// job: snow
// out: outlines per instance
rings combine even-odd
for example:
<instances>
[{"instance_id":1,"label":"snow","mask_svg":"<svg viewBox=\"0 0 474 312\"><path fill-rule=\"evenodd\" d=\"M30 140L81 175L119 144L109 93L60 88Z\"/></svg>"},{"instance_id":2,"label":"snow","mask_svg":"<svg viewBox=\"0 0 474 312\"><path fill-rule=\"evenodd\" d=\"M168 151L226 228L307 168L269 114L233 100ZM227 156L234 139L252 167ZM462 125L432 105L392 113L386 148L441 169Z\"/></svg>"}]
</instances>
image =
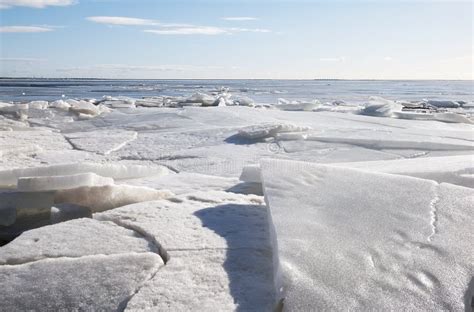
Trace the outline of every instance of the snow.
<instances>
[{"instance_id":1,"label":"snow","mask_svg":"<svg viewBox=\"0 0 474 312\"><path fill-rule=\"evenodd\" d=\"M278 256L274 262L278 263L276 289L282 288L285 309L290 311L313 310L370 310L375 307L382 310L464 310L463 298L474 273L472 252L468 251L474 235L472 228L473 217L471 213L473 189L402 176L363 172L351 169L316 165L300 162L270 160L262 162L262 173L266 203L269 207L273 223Z\"/></svg>"}]
</instances>

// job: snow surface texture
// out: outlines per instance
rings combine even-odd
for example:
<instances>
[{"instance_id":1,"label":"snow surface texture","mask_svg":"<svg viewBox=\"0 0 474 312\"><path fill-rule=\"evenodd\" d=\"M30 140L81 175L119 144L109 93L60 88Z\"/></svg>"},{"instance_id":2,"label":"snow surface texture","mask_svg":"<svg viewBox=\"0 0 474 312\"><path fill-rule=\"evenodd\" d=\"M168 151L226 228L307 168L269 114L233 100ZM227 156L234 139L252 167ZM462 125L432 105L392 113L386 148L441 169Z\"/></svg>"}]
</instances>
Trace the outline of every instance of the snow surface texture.
<instances>
[{"instance_id":1,"label":"snow surface texture","mask_svg":"<svg viewBox=\"0 0 474 312\"><path fill-rule=\"evenodd\" d=\"M282 288L285 309L289 311L328 310L381 310L443 310L462 311L468 308L464 299L469 290L474 271L474 256L471 246L474 238L472 209L473 189L396 175L382 174L289 161L268 160L262 162L262 174L266 201L271 213L278 249L279 274L276 284L278 289Z\"/></svg>"},{"instance_id":2,"label":"snow surface texture","mask_svg":"<svg viewBox=\"0 0 474 312\"><path fill-rule=\"evenodd\" d=\"M272 224L262 196L260 170L244 167L271 158L350 166L367 171L395 173L472 187L472 159L473 145L472 104L457 102L401 102L377 99L357 103L281 100L277 105L256 102L249 98L232 96L227 88L217 88L213 92L182 96L161 96L138 99L108 96L101 99L65 99L52 102L0 103L0 231L11 230L7 239L0 237L0 256L1 311L30 310L48 311L55 310L207 311L212 310L271 311L282 308L274 281L282 282L273 273L279 255L271 243ZM465 199L464 188L439 186L434 197L436 183L402 177L393 185L386 181L383 174L366 173L379 185L375 194L364 189L364 176L348 174L325 193L311 188L312 179L296 178L297 171L286 173L286 181L304 184L290 195L297 203L291 206L289 221L307 202L298 190L312 189L306 193L329 202L347 197L354 210L365 197L371 214L378 202L385 205L375 217L362 220L357 214L344 215L339 205L332 212L342 214L333 224L343 228L329 237L342 246L349 245L348 233L362 224L374 233L375 220L383 224L394 214L407 224L396 220L380 230L381 235L370 236L360 250L371 251L375 269L367 269L374 281L406 289L408 303L433 301L433 306L456 310L469 306L474 286L466 289L472 266L466 265L471 237L466 228L473 220L460 210L473 202ZM355 285L349 277L367 278L361 271L369 260L361 253L340 257L337 249L331 262L351 273L335 284L332 278L317 283L318 287L329 289ZM401 297L388 286L383 302L361 296L365 310L383 310ZM291 253L301 259L314 255L314 248ZM294 228L304 230L312 219L305 215ZM387 232L398 225L408 236L392 236ZM369 293L357 283L347 294ZM354 300L345 303L345 293L338 306L345 310L354 305ZM407 212L413 206L412 193L419 190L418 206ZM274 185L283 185L281 196L289 191L277 176ZM381 192L396 196L397 204L384 197ZM303 245L312 245L316 235L307 240L298 240ZM387 239L391 243L380 246L378 239ZM291 309L289 297L282 307ZM431 282L429 273L441 282ZM309 275L297 280L306 283ZM417 253L421 259L410 262ZM330 257L329 246L322 246ZM455 281L446 278L450 271Z\"/></svg>"}]
</instances>

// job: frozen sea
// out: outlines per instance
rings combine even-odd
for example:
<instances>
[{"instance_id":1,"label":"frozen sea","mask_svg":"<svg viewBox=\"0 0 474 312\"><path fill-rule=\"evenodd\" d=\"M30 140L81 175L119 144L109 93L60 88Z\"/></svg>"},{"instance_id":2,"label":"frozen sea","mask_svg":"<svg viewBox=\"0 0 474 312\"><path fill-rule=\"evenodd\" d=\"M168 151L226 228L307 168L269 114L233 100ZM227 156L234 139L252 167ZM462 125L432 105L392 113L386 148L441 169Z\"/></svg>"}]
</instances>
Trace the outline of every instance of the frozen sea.
<instances>
[{"instance_id":1,"label":"frozen sea","mask_svg":"<svg viewBox=\"0 0 474 312\"><path fill-rule=\"evenodd\" d=\"M474 106L472 81L208 80L106 80L0 79L0 311L386 311L473 311L474 293L474 230Z\"/></svg>"},{"instance_id":2,"label":"frozen sea","mask_svg":"<svg viewBox=\"0 0 474 312\"><path fill-rule=\"evenodd\" d=\"M338 80L109 80L87 79L0 79L0 100L24 102L35 100L55 100L62 97L69 98L100 98L105 95L118 96L126 96L136 98L155 96L187 96L196 92L210 93L225 87L234 95L247 96L260 103L276 103L278 98L284 98L288 100L312 100L317 99L321 102L339 100L358 103L366 100L370 96L379 96L393 100L405 100L416 101L425 99L432 100L448 100L472 102L474 98L474 90L473 81L412 81Z\"/></svg>"}]
</instances>

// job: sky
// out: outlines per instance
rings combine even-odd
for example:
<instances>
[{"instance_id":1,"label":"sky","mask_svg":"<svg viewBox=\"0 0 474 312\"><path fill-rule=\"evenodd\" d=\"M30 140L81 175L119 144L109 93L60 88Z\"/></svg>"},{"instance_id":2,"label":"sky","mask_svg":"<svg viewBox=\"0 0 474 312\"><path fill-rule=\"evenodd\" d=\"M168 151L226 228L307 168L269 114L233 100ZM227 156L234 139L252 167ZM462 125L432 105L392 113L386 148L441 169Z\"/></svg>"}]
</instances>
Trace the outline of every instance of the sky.
<instances>
[{"instance_id":1,"label":"sky","mask_svg":"<svg viewBox=\"0 0 474 312\"><path fill-rule=\"evenodd\" d=\"M467 0L267 0L0 0L0 77L97 78L166 79L473 79L473 1Z\"/></svg>"}]
</instances>

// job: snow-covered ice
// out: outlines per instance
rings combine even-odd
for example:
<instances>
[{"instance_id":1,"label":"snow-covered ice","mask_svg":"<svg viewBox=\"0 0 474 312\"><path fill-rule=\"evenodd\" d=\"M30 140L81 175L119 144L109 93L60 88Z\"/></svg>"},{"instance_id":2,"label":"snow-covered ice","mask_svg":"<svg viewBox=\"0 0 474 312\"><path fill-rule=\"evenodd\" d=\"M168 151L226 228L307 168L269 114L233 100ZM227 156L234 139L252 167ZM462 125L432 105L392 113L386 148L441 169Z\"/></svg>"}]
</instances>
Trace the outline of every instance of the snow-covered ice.
<instances>
[{"instance_id":1,"label":"snow-covered ice","mask_svg":"<svg viewBox=\"0 0 474 312\"><path fill-rule=\"evenodd\" d=\"M471 243L474 239L472 207L473 189L404 176L375 173L291 161L269 160L262 162L262 174L266 201L271 213L278 253L275 263L279 263L276 284L284 300L285 309L289 311L328 310L446 310L461 311L467 308L463 299L468 292L474 271Z\"/></svg>"},{"instance_id":2,"label":"snow-covered ice","mask_svg":"<svg viewBox=\"0 0 474 312\"><path fill-rule=\"evenodd\" d=\"M277 103L261 102L229 88L216 86L211 90L196 88L187 95L150 95L140 99L118 96L89 99L63 97L59 100L0 103L0 247L0 311L39 310L221 311L330 310L468 310L474 290L472 256L473 148L472 103L460 101L396 100L377 98L357 102L332 100L323 103L312 99L280 99Z\"/></svg>"}]
</instances>

